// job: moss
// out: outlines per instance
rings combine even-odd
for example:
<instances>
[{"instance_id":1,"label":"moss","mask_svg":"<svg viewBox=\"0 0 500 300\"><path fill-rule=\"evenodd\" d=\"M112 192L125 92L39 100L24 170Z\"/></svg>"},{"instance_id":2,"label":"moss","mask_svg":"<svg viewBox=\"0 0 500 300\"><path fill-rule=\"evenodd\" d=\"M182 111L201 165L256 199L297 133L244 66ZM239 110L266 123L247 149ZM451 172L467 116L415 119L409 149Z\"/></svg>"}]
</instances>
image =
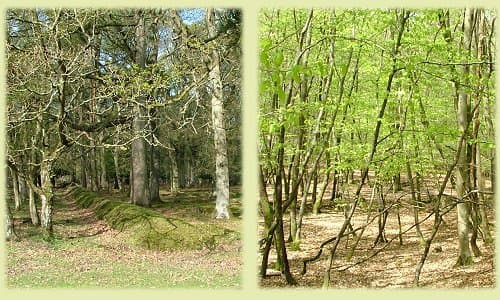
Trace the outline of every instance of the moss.
<instances>
[{"instance_id":1,"label":"moss","mask_svg":"<svg viewBox=\"0 0 500 300\"><path fill-rule=\"evenodd\" d=\"M454 266L456 268L464 266L472 265L474 262L472 256L468 255L460 255L458 259Z\"/></svg>"},{"instance_id":2,"label":"moss","mask_svg":"<svg viewBox=\"0 0 500 300\"><path fill-rule=\"evenodd\" d=\"M290 250L295 251L299 251L301 250L300 246L301 242L299 241L295 241L291 243L290 246Z\"/></svg>"},{"instance_id":3,"label":"moss","mask_svg":"<svg viewBox=\"0 0 500 300\"><path fill-rule=\"evenodd\" d=\"M192 224L181 219L175 218L168 218L158 212L151 209L116 200L106 199L94 193L86 191L80 188L76 188L72 194L79 206L93 209L99 219L105 220L112 228L125 232L130 235L132 243L145 248L154 250L215 248L219 244L227 240L240 238L238 233L213 224L201 223Z\"/></svg>"}]
</instances>

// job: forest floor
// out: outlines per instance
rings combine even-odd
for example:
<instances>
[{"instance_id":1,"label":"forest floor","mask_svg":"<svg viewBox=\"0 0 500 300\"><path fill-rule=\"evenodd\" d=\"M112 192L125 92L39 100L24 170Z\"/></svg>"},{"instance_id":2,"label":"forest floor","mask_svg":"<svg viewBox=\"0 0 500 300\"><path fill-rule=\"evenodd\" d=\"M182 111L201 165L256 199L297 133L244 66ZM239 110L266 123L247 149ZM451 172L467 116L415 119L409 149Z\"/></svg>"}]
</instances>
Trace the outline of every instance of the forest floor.
<instances>
[{"instance_id":1,"label":"forest floor","mask_svg":"<svg viewBox=\"0 0 500 300\"><path fill-rule=\"evenodd\" d=\"M378 231L377 219L367 227L350 261L347 260L347 256L354 242L353 236L341 240L335 255L330 280L330 288L384 288L413 287L416 266L422 256L424 248L414 228L403 235L403 242L400 246L398 235L399 229L396 209L391 209L388 216L385 233L389 243L374 244ZM454 267L457 259L457 222L456 209L453 209L443 217L444 222L441 226L431 246L430 252L420 275L419 286L436 288L495 287L495 245L486 245L480 237L477 243L483 255L474 258L474 265L462 267ZM307 263L307 274L301 275L303 260L314 257L318 252L321 243L333 237L339 232L344 220L344 213L326 202L320 215L306 214L303 220L303 233L300 245L287 244L287 252L292 274L301 288L321 288L331 245L326 246L318 261ZM261 279L260 286L265 288L286 287L285 281L273 267L276 260L274 249L270 253L268 274L274 275ZM400 214L402 232L414 224L413 211L402 207ZM351 223L356 228L366 223L366 209L360 208L356 212ZM433 215L420 226L425 238L430 236L434 219ZM489 219L493 236L495 232L495 213L492 209ZM393 197L401 197L401 201L410 201L409 196L403 191ZM421 209L419 214L421 221L430 213L430 209ZM386 247L373 257L364 262L355 264L372 255L383 247ZM369 188L364 188L365 200L370 198ZM285 222L285 237L288 237L289 222ZM259 233L263 227L263 220L259 220ZM307 211L312 211L310 205ZM377 214L373 211L372 216Z\"/></svg>"},{"instance_id":2,"label":"forest floor","mask_svg":"<svg viewBox=\"0 0 500 300\"><path fill-rule=\"evenodd\" d=\"M39 287L134 287L225 288L241 288L241 238L219 243L214 247L192 250L158 251L144 249L130 244L127 234L111 228L103 221L98 219L92 210L79 208L73 199L64 196L63 190L56 193L54 216L54 240L49 242L41 239L40 230L29 223L28 213L24 211L14 212L16 232L21 239L7 242L7 287L12 288ZM233 218L229 220L215 220L212 215L215 204L208 195L210 191L197 189L183 191L174 197L166 191L161 191L162 202L152 207L168 216L175 216L191 223L202 222L211 222L228 229L240 231L241 225L241 206L239 188L232 193L231 206ZM107 194L107 198L121 198L118 194Z\"/></svg>"}]
</instances>

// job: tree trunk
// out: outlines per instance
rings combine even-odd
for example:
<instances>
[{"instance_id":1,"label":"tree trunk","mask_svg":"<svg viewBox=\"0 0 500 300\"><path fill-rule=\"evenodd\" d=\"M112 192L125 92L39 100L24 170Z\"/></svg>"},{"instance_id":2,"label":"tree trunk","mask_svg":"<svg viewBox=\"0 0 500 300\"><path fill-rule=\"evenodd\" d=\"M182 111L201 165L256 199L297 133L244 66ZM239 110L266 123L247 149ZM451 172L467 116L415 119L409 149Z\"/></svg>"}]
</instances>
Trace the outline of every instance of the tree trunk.
<instances>
[{"instance_id":1,"label":"tree trunk","mask_svg":"<svg viewBox=\"0 0 500 300\"><path fill-rule=\"evenodd\" d=\"M456 191L460 201L457 205L457 214L458 218L457 223L459 252L456 266L471 264L473 262L469 245L469 228L470 206L466 198L468 187L469 178L468 174L469 172L468 168L466 148L467 148L467 138L463 141L461 141L462 145L458 165L457 163L456 178ZM466 124L467 120L467 109L468 95L463 93L459 94L459 109L458 113L459 125L462 132L467 128Z\"/></svg>"},{"instance_id":2,"label":"tree trunk","mask_svg":"<svg viewBox=\"0 0 500 300\"><path fill-rule=\"evenodd\" d=\"M484 242L487 244L493 244L494 240L491 234L488 218L487 212L486 210L488 202L486 198L483 193L486 190L484 177L481 168L481 161L480 148L479 143L476 146L476 174L478 186L479 194L478 192L479 201L479 205L478 203L479 208L480 218L480 226Z\"/></svg>"},{"instance_id":3,"label":"tree trunk","mask_svg":"<svg viewBox=\"0 0 500 300\"><path fill-rule=\"evenodd\" d=\"M41 187L41 191L40 195L41 201L41 225L44 231L44 234L47 238L51 238L53 233L52 222L53 191L53 187L52 183L50 179L50 175L52 167L52 161L47 159L42 159L40 167Z\"/></svg>"},{"instance_id":4,"label":"tree trunk","mask_svg":"<svg viewBox=\"0 0 500 300\"><path fill-rule=\"evenodd\" d=\"M171 174L170 179L171 193L172 195L176 195L179 191L179 176L177 160L175 150L169 150L168 152L169 158L171 162Z\"/></svg>"},{"instance_id":5,"label":"tree trunk","mask_svg":"<svg viewBox=\"0 0 500 300\"><path fill-rule=\"evenodd\" d=\"M113 157L115 172L115 189L122 190L122 184L120 176L119 165L119 151L120 151L119 147L115 147L113 150Z\"/></svg>"},{"instance_id":6,"label":"tree trunk","mask_svg":"<svg viewBox=\"0 0 500 300\"><path fill-rule=\"evenodd\" d=\"M152 203L159 202L160 200L160 191L159 193L160 187L159 181L160 171L160 159L157 147L151 146L151 160L150 181L150 190L151 196L150 194L151 201Z\"/></svg>"},{"instance_id":7,"label":"tree trunk","mask_svg":"<svg viewBox=\"0 0 500 300\"><path fill-rule=\"evenodd\" d=\"M34 191L31 187L28 186L29 202L29 208L31 221L33 225L38 226L40 225L40 222L38 213L36 205L36 195Z\"/></svg>"},{"instance_id":8,"label":"tree trunk","mask_svg":"<svg viewBox=\"0 0 500 300\"><path fill-rule=\"evenodd\" d=\"M134 111L135 115L133 123L134 140L132 144L132 170L133 174L131 183L132 189L132 203L142 206L149 207L151 206L149 195L149 184L147 166L146 147L144 137L144 133L146 125L146 116L143 97L140 97L134 107ZM136 44L136 52L135 63L141 68L145 67L146 44L145 21L143 13L140 9L136 14L137 22L135 34Z\"/></svg>"},{"instance_id":9,"label":"tree trunk","mask_svg":"<svg viewBox=\"0 0 500 300\"><path fill-rule=\"evenodd\" d=\"M151 118L150 123L151 130L150 161L150 177L149 181L150 197L152 203L160 202L160 184L159 180L160 172L160 159L156 141L159 133L158 122L158 113L156 108L150 108L150 114ZM149 64L154 65L157 63L159 44L159 32L158 27L159 15L155 11L153 20L149 30L148 31L153 33L153 38L151 42L151 51L148 62ZM157 95L155 91L150 97L152 101L157 101L156 97Z\"/></svg>"},{"instance_id":10,"label":"tree trunk","mask_svg":"<svg viewBox=\"0 0 500 300\"><path fill-rule=\"evenodd\" d=\"M19 177L16 171L12 169L10 169L11 173L12 185L14 200L15 207L14 207L16 211L21 209L21 202L19 190Z\"/></svg>"},{"instance_id":11,"label":"tree trunk","mask_svg":"<svg viewBox=\"0 0 500 300\"><path fill-rule=\"evenodd\" d=\"M107 171L105 155L105 148L103 147L100 152L100 167L101 171L100 178L100 184L102 189L107 191L109 188L108 178Z\"/></svg>"},{"instance_id":12,"label":"tree trunk","mask_svg":"<svg viewBox=\"0 0 500 300\"><path fill-rule=\"evenodd\" d=\"M91 140L90 143L91 148L89 153L90 157L89 159L90 161L90 165L89 163L90 169L90 187L93 192L98 192L99 188L98 176L97 167L97 158L96 154L97 154L94 140Z\"/></svg>"},{"instance_id":13,"label":"tree trunk","mask_svg":"<svg viewBox=\"0 0 500 300\"><path fill-rule=\"evenodd\" d=\"M457 115L458 126L463 136L465 133L465 139L460 139L461 146L457 165L456 176L456 190L459 201L457 205L457 215L458 245L459 251L456 266L468 265L473 263L471 252L469 245L469 233L470 205L467 198L467 194L470 189L470 172L469 168L470 164L469 156L467 155L468 143L468 136L467 132L469 125L470 95L465 91L465 87L460 86L460 84L456 83L456 89L458 90ZM464 21L464 34L463 47L470 52L470 41L471 43L474 9L467 8L465 12ZM469 66L464 66L462 71L465 79L469 72ZM464 83L467 84L468 80Z\"/></svg>"},{"instance_id":14,"label":"tree trunk","mask_svg":"<svg viewBox=\"0 0 500 300\"><path fill-rule=\"evenodd\" d=\"M86 189L88 188L87 173L87 155L85 149L82 147L80 147L80 183L83 188Z\"/></svg>"},{"instance_id":15,"label":"tree trunk","mask_svg":"<svg viewBox=\"0 0 500 300\"><path fill-rule=\"evenodd\" d=\"M224 105L223 107L224 96L221 75L219 53L215 47L210 54L210 58L211 66L209 74L209 79L211 84L212 92L211 104L212 110L212 122L214 133L214 141L216 156L216 206L216 219L229 218L229 177L227 151L226 131L224 119ZM214 9L208 9L206 16L209 34L211 36L215 36L216 32L215 12Z\"/></svg>"},{"instance_id":16,"label":"tree trunk","mask_svg":"<svg viewBox=\"0 0 500 300\"><path fill-rule=\"evenodd\" d=\"M420 203L417 199L415 185L413 178L411 167L410 163L406 157L406 164L407 174L410 185L411 198L412 200L413 206L414 222L416 231L421 243L425 245L425 239L420 228L419 219L419 207Z\"/></svg>"},{"instance_id":17,"label":"tree trunk","mask_svg":"<svg viewBox=\"0 0 500 300\"><path fill-rule=\"evenodd\" d=\"M7 203L6 204L5 212L6 214L6 239L7 241L17 239L17 236L14 227L13 217L11 213L10 209Z\"/></svg>"},{"instance_id":18,"label":"tree trunk","mask_svg":"<svg viewBox=\"0 0 500 300\"><path fill-rule=\"evenodd\" d=\"M26 182L24 178L19 177L19 188L20 204L22 205L28 197L27 183Z\"/></svg>"}]
</instances>

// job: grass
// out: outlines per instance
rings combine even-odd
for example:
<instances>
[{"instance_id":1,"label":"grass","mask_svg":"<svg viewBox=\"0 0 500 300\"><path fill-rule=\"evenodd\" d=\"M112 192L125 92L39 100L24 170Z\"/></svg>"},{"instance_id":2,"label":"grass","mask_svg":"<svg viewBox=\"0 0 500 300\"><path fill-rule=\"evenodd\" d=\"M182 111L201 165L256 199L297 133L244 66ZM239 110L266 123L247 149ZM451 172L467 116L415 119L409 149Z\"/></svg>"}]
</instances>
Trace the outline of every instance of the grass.
<instances>
[{"instance_id":1,"label":"grass","mask_svg":"<svg viewBox=\"0 0 500 300\"><path fill-rule=\"evenodd\" d=\"M21 240L7 242L7 288L93 287L120 288L130 287L135 288L239 288L241 284L241 239L238 230L242 220L237 217L227 221L213 220L210 216L210 199L196 202L195 198L203 194L199 191L185 192L185 199L175 201L168 195L161 196L163 201L151 209L137 207L122 201L118 195L98 195L81 191L81 201L87 208L76 205L71 194L58 193L54 205L54 238L49 241L43 240L40 229L25 222L29 215L28 210L14 211L16 230ZM172 237L164 238L181 227L185 232L178 231L191 243L177 240L174 246L165 246ZM201 206L201 212L191 215L186 202L190 202L192 208ZM173 222L178 228L174 230L169 222ZM239 200L233 198L236 206ZM133 222L123 222L127 218Z\"/></svg>"},{"instance_id":2,"label":"grass","mask_svg":"<svg viewBox=\"0 0 500 300\"><path fill-rule=\"evenodd\" d=\"M241 277L230 273L216 272L202 267L198 268L183 267L182 264L174 265L165 265L147 258L139 262L134 261L110 259L109 255L99 255L90 260L86 258L72 256L67 254L78 252L84 247L91 252L97 254L103 252L97 244L89 244L82 241L66 241L57 241L51 248L49 255L31 257L29 263L30 267L26 268L26 261L22 258L26 255L14 252L17 250L9 249L8 257L17 257L17 259L9 260L10 269L24 270L14 274L9 274L8 287L15 287L111 287L115 288L126 287L177 287L181 288L194 287L204 287L208 288L223 287L235 287L239 285ZM48 245L34 242L32 246L44 248Z\"/></svg>"}]
</instances>

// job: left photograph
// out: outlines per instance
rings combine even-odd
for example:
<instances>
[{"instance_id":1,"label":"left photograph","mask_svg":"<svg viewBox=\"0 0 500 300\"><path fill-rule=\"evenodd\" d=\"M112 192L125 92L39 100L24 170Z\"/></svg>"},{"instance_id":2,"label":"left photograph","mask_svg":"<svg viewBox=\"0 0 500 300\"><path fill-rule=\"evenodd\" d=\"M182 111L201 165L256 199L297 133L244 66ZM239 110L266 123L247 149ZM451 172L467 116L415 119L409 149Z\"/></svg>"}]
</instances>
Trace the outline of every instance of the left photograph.
<instances>
[{"instance_id":1,"label":"left photograph","mask_svg":"<svg viewBox=\"0 0 500 300\"><path fill-rule=\"evenodd\" d=\"M228 8L148 9L38 9L7 9L6 14L6 167L5 177L7 288L101 287L172 288L241 288L242 257L241 148L240 130L241 112L241 10Z\"/></svg>"}]
</instances>

